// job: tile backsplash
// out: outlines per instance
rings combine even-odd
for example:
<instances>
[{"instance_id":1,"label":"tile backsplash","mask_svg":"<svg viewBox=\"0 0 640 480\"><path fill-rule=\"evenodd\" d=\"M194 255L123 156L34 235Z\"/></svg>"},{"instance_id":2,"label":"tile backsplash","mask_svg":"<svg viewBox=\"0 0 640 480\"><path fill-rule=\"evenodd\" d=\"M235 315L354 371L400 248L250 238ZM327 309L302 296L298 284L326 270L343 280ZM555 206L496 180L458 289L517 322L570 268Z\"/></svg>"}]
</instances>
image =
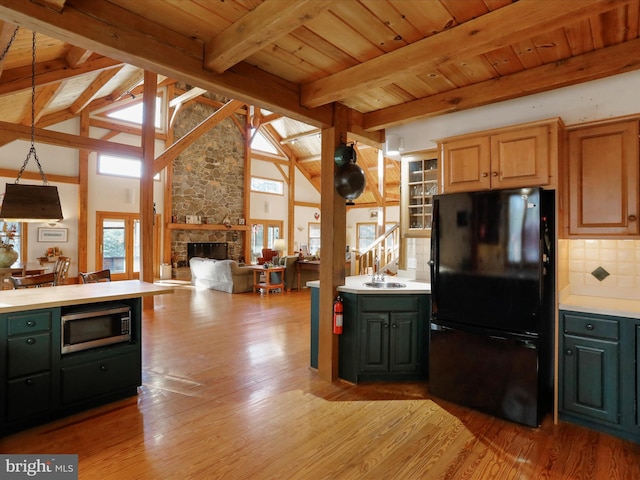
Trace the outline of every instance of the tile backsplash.
<instances>
[{"instance_id":1,"label":"tile backsplash","mask_svg":"<svg viewBox=\"0 0 640 480\"><path fill-rule=\"evenodd\" d=\"M570 290L572 294L629 299L640 299L640 240L601 240L582 239L561 241L559 247L559 277L566 273ZM567 247L563 249L563 242L567 242ZM602 269L609 275L602 275Z\"/></svg>"},{"instance_id":2,"label":"tile backsplash","mask_svg":"<svg viewBox=\"0 0 640 480\"><path fill-rule=\"evenodd\" d=\"M562 290L567 286L572 294L640 300L640 240L601 240L581 239L579 240L559 240L557 256L558 282L558 290ZM421 280L429 280L430 238L407 238L405 242L407 257L407 274ZM600 281L592 274L600 268L609 274Z\"/></svg>"}]
</instances>

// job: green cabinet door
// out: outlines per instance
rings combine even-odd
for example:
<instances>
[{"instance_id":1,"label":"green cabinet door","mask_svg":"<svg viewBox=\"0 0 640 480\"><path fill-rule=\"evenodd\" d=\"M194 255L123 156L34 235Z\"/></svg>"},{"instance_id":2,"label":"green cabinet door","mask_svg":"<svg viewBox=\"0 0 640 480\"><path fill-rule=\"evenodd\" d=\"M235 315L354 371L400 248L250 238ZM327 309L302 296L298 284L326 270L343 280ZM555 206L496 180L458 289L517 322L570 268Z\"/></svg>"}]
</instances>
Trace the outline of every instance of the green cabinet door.
<instances>
[{"instance_id":1,"label":"green cabinet door","mask_svg":"<svg viewBox=\"0 0 640 480\"><path fill-rule=\"evenodd\" d=\"M388 313L365 312L361 314L360 324L361 328L360 339L361 337L361 366L360 371L365 372L387 372L389 369L389 331L390 325Z\"/></svg>"},{"instance_id":2,"label":"green cabinet door","mask_svg":"<svg viewBox=\"0 0 640 480\"><path fill-rule=\"evenodd\" d=\"M636 324L635 327L635 380L636 389L635 404L635 425L637 432L640 431L640 324Z\"/></svg>"},{"instance_id":3,"label":"green cabinet door","mask_svg":"<svg viewBox=\"0 0 640 480\"><path fill-rule=\"evenodd\" d=\"M583 415L590 418L615 424L619 424L619 382L618 343L587 338L565 335L564 339L563 364L563 397L562 408L567 411Z\"/></svg>"},{"instance_id":4,"label":"green cabinet door","mask_svg":"<svg viewBox=\"0 0 640 480\"><path fill-rule=\"evenodd\" d=\"M393 372L417 372L418 368L418 314L411 312L405 312L401 313L391 313L390 330L390 359L389 370Z\"/></svg>"}]
</instances>

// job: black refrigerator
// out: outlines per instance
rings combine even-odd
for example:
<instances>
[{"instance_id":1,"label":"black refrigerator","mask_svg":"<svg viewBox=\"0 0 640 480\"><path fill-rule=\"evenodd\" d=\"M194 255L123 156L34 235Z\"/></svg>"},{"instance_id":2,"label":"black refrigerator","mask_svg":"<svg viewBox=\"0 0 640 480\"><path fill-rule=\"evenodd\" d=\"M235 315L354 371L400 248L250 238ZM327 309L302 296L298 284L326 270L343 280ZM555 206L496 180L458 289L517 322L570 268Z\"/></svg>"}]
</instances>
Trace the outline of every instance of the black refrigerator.
<instances>
[{"instance_id":1,"label":"black refrigerator","mask_svg":"<svg viewBox=\"0 0 640 480\"><path fill-rule=\"evenodd\" d=\"M431 254L432 309L429 352L429 391L433 396L488 413L495 416L534 427L539 425L552 403L553 381L553 328L555 288L553 255L555 192L534 188L438 195L434 197Z\"/></svg>"}]
</instances>

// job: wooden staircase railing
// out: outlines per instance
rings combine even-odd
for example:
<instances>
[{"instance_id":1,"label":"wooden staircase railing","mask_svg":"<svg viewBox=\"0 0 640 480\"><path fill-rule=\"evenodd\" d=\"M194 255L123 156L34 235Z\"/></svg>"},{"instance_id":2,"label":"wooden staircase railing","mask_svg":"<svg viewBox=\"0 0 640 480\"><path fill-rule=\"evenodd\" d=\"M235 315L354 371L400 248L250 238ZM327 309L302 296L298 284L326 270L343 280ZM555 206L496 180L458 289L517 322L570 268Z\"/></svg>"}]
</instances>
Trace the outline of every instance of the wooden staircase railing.
<instances>
[{"instance_id":1,"label":"wooden staircase railing","mask_svg":"<svg viewBox=\"0 0 640 480\"><path fill-rule=\"evenodd\" d=\"M358 255L355 275L375 273L379 270L383 270L398 258L400 245L400 224L395 224Z\"/></svg>"}]
</instances>

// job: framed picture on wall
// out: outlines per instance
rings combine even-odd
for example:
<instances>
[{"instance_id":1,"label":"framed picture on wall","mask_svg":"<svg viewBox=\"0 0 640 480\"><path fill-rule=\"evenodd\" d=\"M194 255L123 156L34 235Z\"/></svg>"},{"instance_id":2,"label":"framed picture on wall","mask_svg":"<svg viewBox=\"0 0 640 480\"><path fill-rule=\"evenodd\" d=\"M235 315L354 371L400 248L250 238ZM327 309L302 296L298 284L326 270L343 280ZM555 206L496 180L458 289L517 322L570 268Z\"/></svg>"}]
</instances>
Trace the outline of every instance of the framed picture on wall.
<instances>
[{"instance_id":1,"label":"framed picture on wall","mask_svg":"<svg viewBox=\"0 0 640 480\"><path fill-rule=\"evenodd\" d=\"M67 228L38 228L38 242L67 242L68 230Z\"/></svg>"}]
</instances>

